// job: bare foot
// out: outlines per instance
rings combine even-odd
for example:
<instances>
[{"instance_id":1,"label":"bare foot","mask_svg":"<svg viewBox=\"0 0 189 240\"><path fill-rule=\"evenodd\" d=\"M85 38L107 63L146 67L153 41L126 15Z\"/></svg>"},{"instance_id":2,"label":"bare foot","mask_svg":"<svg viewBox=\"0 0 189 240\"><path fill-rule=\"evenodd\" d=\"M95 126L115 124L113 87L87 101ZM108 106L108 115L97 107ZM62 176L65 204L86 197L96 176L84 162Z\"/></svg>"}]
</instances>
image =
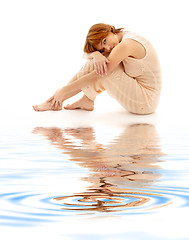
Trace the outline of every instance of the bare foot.
<instances>
[{"instance_id":1,"label":"bare foot","mask_svg":"<svg viewBox=\"0 0 189 240\"><path fill-rule=\"evenodd\" d=\"M45 101L44 103L37 105L32 106L35 111L49 111L50 110L55 111L62 110L62 107L60 105L56 108L55 108L51 106L51 102L47 102Z\"/></svg>"},{"instance_id":2,"label":"bare foot","mask_svg":"<svg viewBox=\"0 0 189 240\"><path fill-rule=\"evenodd\" d=\"M89 111L93 111L94 109L94 101L90 100L87 96L84 95L81 99L77 101L72 104L68 104L68 105L64 107L65 109L70 110L80 109Z\"/></svg>"}]
</instances>

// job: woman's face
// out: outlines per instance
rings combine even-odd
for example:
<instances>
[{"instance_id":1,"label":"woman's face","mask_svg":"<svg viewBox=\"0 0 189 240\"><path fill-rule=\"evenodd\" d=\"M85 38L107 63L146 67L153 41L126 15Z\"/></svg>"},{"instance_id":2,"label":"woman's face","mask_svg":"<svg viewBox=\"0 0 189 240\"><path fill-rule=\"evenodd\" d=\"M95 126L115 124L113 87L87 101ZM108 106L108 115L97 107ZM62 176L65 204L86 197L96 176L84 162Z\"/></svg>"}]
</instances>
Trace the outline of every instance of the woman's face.
<instances>
[{"instance_id":1,"label":"woman's face","mask_svg":"<svg viewBox=\"0 0 189 240\"><path fill-rule=\"evenodd\" d=\"M110 53L114 47L118 44L119 44L119 41L117 35L112 33L113 32L109 33L97 46L96 44L96 49L101 52Z\"/></svg>"}]
</instances>

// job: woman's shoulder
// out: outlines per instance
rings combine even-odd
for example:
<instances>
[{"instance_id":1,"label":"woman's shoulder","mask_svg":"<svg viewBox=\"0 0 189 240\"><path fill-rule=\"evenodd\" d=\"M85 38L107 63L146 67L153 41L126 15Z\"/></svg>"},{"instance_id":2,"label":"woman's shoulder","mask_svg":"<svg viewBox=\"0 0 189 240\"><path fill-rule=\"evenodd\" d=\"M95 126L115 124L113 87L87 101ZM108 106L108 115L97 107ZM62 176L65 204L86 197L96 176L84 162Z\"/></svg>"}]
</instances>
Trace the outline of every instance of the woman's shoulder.
<instances>
[{"instance_id":1,"label":"woman's shoulder","mask_svg":"<svg viewBox=\"0 0 189 240\"><path fill-rule=\"evenodd\" d=\"M122 42L125 46L125 47L129 48L129 50L131 53L131 57L135 58L139 58L139 59L144 57L146 55L146 51L145 47L143 43L139 37L138 38L136 33L127 32L123 35Z\"/></svg>"},{"instance_id":2,"label":"woman's shoulder","mask_svg":"<svg viewBox=\"0 0 189 240\"><path fill-rule=\"evenodd\" d=\"M150 43L146 38L139 34L135 32L125 31L123 35L122 41L125 41L127 39L131 39L136 41L140 43L144 46L145 46L145 47L149 45Z\"/></svg>"},{"instance_id":3,"label":"woman's shoulder","mask_svg":"<svg viewBox=\"0 0 189 240\"><path fill-rule=\"evenodd\" d=\"M144 38L135 32L128 31L124 31L122 39L122 41L126 39L139 39Z\"/></svg>"},{"instance_id":4,"label":"woman's shoulder","mask_svg":"<svg viewBox=\"0 0 189 240\"><path fill-rule=\"evenodd\" d=\"M136 33L128 32L129 31L125 32L124 32L121 42L123 44L127 46L129 45L131 47L136 46L134 45L138 46L136 45L141 45L141 42L139 38Z\"/></svg>"}]
</instances>

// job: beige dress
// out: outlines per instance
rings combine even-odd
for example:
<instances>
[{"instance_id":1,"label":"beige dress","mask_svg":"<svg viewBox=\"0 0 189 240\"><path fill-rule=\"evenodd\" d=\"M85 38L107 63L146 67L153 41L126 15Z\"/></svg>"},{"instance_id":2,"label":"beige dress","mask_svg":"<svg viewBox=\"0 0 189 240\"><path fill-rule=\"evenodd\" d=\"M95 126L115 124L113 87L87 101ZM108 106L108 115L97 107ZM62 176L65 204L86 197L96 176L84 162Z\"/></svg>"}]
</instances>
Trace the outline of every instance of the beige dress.
<instances>
[{"instance_id":1,"label":"beige dress","mask_svg":"<svg viewBox=\"0 0 189 240\"><path fill-rule=\"evenodd\" d=\"M98 94L107 89L108 94L114 98L128 111L132 113L139 114L148 114L152 113L156 110L159 100L161 88L161 70L157 54L153 47L147 40L135 33L126 32L123 37L122 41L128 38L133 39L137 41L143 45L146 51L145 57L141 59L137 59L130 57L128 57L121 62L123 66L119 65L110 75L99 80L94 84L92 84L82 89L84 93L89 99L94 100ZM83 67L78 74L78 78L94 69L93 63L90 59Z\"/></svg>"}]
</instances>

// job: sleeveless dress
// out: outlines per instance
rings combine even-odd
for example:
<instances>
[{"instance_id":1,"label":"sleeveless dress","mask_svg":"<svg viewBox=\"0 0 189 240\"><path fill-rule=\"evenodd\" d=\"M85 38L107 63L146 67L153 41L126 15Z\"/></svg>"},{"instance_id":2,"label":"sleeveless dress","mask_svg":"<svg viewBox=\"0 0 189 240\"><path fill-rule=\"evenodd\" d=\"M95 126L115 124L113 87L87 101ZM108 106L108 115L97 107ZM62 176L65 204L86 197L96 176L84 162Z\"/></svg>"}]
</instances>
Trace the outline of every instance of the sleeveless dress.
<instances>
[{"instance_id":1,"label":"sleeveless dress","mask_svg":"<svg viewBox=\"0 0 189 240\"><path fill-rule=\"evenodd\" d=\"M160 96L161 88L161 70L159 62L158 57L155 50L149 41L137 34L129 32L125 32L122 41L129 38L139 42L146 49L146 54L144 58L140 59L129 57L123 60L121 64L108 76L98 80L96 83L89 85L81 89L84 93L89 99L94 100L98 94L105 90L107 91L109 95L116 99L126 110L132 113L139 114L149 114L154 112L157 108ZM78 73L78 77L80 77L94 69L93 63L90 59Z\"/></svg>"}]
</instances>

